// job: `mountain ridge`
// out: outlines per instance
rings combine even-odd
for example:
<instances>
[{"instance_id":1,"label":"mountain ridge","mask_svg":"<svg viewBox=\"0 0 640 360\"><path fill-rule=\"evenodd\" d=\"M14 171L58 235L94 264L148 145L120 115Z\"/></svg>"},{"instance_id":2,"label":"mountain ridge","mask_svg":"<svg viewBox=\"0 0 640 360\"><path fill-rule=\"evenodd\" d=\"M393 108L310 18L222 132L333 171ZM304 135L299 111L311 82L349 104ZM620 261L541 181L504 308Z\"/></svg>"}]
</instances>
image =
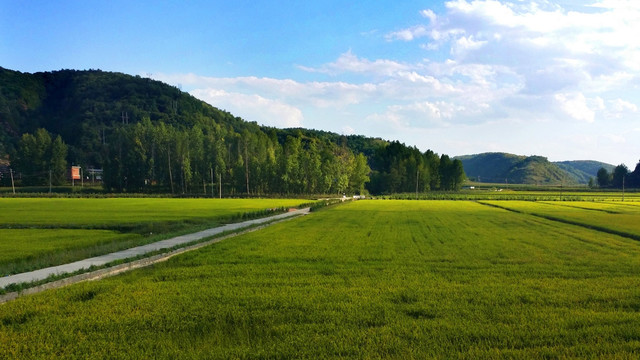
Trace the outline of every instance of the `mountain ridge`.
<instances>
[{"instance_id":1,"label":"mountain ridge","mask_svg":"<svg viewBox=\"0 0 640 360\"><path fill-rule=\"evenodd\" d=\"M176 87L148 78L98 70L61 70L49 72L24 73L0 67L0 158L7 159L20 173L21 183L35 185L48 183L53 161L50 150L56 142L56 178L64 179L64 169L69 165L104 169L103 184L106 191L133 192L207 193L208 186L218 182L227 194L337 194L370 192L376 194L436 190L454 190L460 187L464 176L461 162L428 150L424 152L396 141L353 135L346 136L320 130L298 129L281 129L264 126L243 119L200 100ZM0 183L7 183L0 173Z\"/></svg>"},{"instance_id":2,"label":"mountain ridge","mask_svg":"<svg viewBox=\"0 0 640 360\"><path fill-rule=\"evenodd\" d=\"M591 178L595 178L598 170L603 167L610 172L614 170L614 165L592 160L576 160L553 162L549 161L546 157L537 155L527 156L501 152L487 152L483 153L458 156L454 158L461 160L468 178L480 182L543 185L560 185L587 184Z\"/></svg>"}]
</instances>

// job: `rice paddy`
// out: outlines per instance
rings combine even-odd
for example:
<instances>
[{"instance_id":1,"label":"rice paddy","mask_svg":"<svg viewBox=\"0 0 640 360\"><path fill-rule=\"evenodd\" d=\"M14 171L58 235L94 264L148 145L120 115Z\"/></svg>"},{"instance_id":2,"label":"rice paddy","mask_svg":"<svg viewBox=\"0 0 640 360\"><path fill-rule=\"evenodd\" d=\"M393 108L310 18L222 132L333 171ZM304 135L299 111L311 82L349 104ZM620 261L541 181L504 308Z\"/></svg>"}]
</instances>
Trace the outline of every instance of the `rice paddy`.
<instances>
[{"instance_id":1,"label":"rice paddy","mask_svg":"<svg viewBox=\"0 0 640 360\"><path fill-rule=\"evenodd\" d=\"M28 296L0 306L0 354L9 359L98 358L247 358L620 358L637 358L640 353L640 243L632 238L582 225L587 213L602 219L622 215L638 218L634 208L607 207L605 212L580 208L582 204L521 204L517 202L499 202L500 207L513 207L512 211L471 201L360 201L321 211L172 258L168 261L110 278ZM623 231L640 236L637 227L629 226ZM575 213L575 223L553 220L553 216L569 220ZM543 208L555 213L546 218Z\"/></svg>"},{"instance_id":2,"label":"rice paddy","mask_svg":"<svg viewBox=\"0 0 640 360\"><path fill-rule=\"evenodd\" d=\"M0 198L0 276L66 263L155 241L183 232L193 232L195 228L218 226L222 223L238 221L241 217L267 215L271 209L296 206L306 201L291 199L175 199L139 198Z\"/></svg>"}]
</instances>

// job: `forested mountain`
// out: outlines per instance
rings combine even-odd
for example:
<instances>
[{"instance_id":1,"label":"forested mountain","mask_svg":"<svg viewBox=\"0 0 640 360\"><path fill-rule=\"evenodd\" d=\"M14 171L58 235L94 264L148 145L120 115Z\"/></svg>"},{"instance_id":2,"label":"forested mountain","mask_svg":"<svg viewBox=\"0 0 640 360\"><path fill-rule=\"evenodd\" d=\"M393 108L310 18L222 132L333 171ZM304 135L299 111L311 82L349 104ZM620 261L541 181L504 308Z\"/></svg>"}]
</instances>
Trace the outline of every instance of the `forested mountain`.
<instances>
[{"instance_id":1,"label":"forested mountain","mask_svg":"<svg viewBox=\"0 0 640 360\"><path fill-rule=\"evenodd\" d=\"M546 185L576 184L582 181L561 168L555 163L549 162L547 158L539 156L523 156L505 153L481 153L483 154L469 155L457 157L463 163L467 176L471 179L482 182L505 183Z\"/></svg>"},{"instance_id":2,"label":"forested mountain","mask_svg":"<svg viewBox=\"0 0 640 360\"><path fill-rule=\"evenodd\" d=\"M592 178L596 178L598 171L602 168L606 169L608 172L612 172L614 170L615 166L605 163L596 161L586 160L579 161L567 161L555 162L560 168L568 172L572 176L580 183L587 184Z\"/></svg>"},{"instance_id":3,"label":"forested mountain","mask_svg":"<svg viewBox=\"0 0 640 360\"><path fill-rule=\"evenodd\" d=\"M301 129L279 129L260 126L213 107L174 87L146 78L96 70L83 71L67 70L29 74L0 68L0 159L8 160L23 184L42 184L53 177L59 183L65 180L61 170L71 165L104 169L104 188L109 191L140 192L211 193L222 191L224 195L249 194L299 194L386 193L459 188L464 177L462 162L430 151L422 153L417 149L395 142L358 136L342 136L329 132Z\"/></svg>"}]
</instances>

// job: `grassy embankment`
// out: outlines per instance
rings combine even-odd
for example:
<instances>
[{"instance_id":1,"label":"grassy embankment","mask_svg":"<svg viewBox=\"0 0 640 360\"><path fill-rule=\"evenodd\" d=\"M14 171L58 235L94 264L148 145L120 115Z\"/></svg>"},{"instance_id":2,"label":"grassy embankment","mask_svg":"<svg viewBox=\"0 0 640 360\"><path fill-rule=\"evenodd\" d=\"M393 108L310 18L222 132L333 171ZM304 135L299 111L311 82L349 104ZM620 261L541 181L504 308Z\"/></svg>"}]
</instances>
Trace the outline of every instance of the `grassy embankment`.
<instances>
[{"instance_id":1,"label":"grassy embankment","mask_svg":"<svg viewBox=\"0 0 640 360\"><path fill-rule=\"evenodd\" d=\"M240 200L216 199L107 198L0 198L0 276L69 262L160 240L168 236L214 226L227 222L235 222L246 218L263 216L273 212L267 209L296 206L305 200L262 199Z\"/></svg>"},{"instance_id":2,"label":"grassy embankment","mask_svg":"<svg viewBox=\"0 0 640 360\"><path fill-rule=\"evenodd\" d=\"M0 307L0 352L10 358L255 358L326 358L331 357L384 358L636 358L640 350L640 242L593 229L467 201L362 201L323 211L173 258L167 262L116 277L25 297ZM585 214L614 218L620 214L575 207L563 207L566 216L580 218Z\"/></svg>"}]
</instances>

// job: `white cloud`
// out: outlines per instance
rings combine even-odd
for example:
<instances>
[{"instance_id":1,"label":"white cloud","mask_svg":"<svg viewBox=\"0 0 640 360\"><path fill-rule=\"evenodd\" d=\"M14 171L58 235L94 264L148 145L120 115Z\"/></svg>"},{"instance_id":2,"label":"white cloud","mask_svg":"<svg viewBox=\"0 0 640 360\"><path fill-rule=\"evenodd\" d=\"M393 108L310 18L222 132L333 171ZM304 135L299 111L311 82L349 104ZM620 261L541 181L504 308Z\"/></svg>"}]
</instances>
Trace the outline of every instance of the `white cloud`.
<instances>
[{"instance_id":1,"label":"white cloud","mask_svg":"<svg viewBox=\"0 0 640 360\"><path fill-rule=\"evenodd\" d=\"M556 94L555 97L556 100L559 104L561 109L567 114L573 118L577 120L585 121L590 123L594 122L595 116L595 112L587 104L587 100L583 93L564 94Z\"/></svg>"},{"instance_id":2,"label":"white cloud","mask_svg":"<svg viewBox=\"0 0 640 360\"><path fill-rule=\"evenodd\" d=\"M463 36L458 38L455 42L454 47L453 45L451 50L452 54L458 55L462 55L468 51L480 49L483 46L489 42L487 41L476 41L473 36L465 37Z\"/></svg>"},{"instance_id":3,"label":"white cloud","mask_svg":"<svg viewBox=\"0 0 640 360\"><path fill-rule=\"evenodd\" d=\"M272 124L278 119L288 125L305 123L309 127L347 133L357 129L373 136L421 141L419 134L448 134L477 152L494 149L532 153L559 150L588 159L587 149L612 152L607 158L614 158L622 151L612 142L626 146L625 153L640 153L640 148L631 141L620 143L624 136L603 135L615 127L622 134L636 131L640 91L640 2L607 0L585 5L575 2L571 8L564 8L550 0L456 0L446 2L443 12L424 8L417 24L379 36L395 44L383 43L381 48L401 49L396 53L367 57L350 50L336 56L335 61L313 66L302 64L296 68L306 71L305 78L331 79L327 81L305 81L249 76L229 78L209 78L191 74L168 76L164 80L215 94L206 98L215 106L223 107L250 120ZM549 125L561 133L570 133L575 139L557 136L549 139ZM432 137L428 140L454 147L454 141ZM461 127L468 128L462 137L445 131ZM367 34L369 42L378 37ZM539 145L523 145L532 141Z\"/></svg>"},{"instance_id":4,"label":"white cloud","mask_svg":"<svg viewBox=\"0 0 640 360\"><path fill-rule=\"evenodd\" d=\"M430 39L429 43L419 45L430 52L445 47L449 48L454 60L458 61L509 66L527 79L527 83L535 84L535 91L545 91L544 82L536 81L541 72L546 73L549 79L558 79L549 83L552 92L573 87L573 91L584 86L596 89L593 82L618 73L633 73L637 80L640 69L640 37L636 36L640 31L640 8L637 2L615 1L600 1L589 6L576 6L570 11L548 1L455 0L446 2L446 13L437 15L431 10L424 10L426 14L433 13L435 21L429 20L429 24L420 24L388 34L387 39L410 41L422 36Z\"/></svg>"},{"instance_id":5,"label":"white cloud","mask_svg":"<svg viewBox=\"0 0 640 360\"><path fill-rule=\"evenodd\" d=\"M290 79L283 79L252 77L220 78L199 76L192 74L175 74L171 75L157 74L154 78L168 83L188 85L192 89L221 89L228 92L249 95L259 94L263 97L293 104L309 104L316 107L343 107L359 103L372 96L378 89L378 85L373 83L354 84L342 81L328 82L301 82Z\"/></svg>"},{"instance_id":6,"label":"white cloud","mask_svg":"<svg viewBox=\"0 0 640 360\"><path fill-rule=\"evenodd\" d=\"M380 59L373 61L366 59L359 58L350 51L349 52L344 53L333 63L326 64L319 68L314 68L299 66L299 68L305 71L323 73L334 75L340 74L345 72L370 74L372 75L391 76L400 71L406 71L413 68L409 65L390 60Z\"/></svg>"},{"instance_id":7,"label":"white cloud","mask_svg":"<svg viewBox=\"0 0 640 360\"><path fill-rule=\"evenodd\" d=\"M390 33L385 36L387 40L394 40L411 41L415 39L427 36L429 32L428 28L426 26L418 25L419 26L414 26L410 28L405 29Z\"/></svg>"},{"instance_id":8,"label":"white cloud","mask_svg":"<svg viewBox=\"0 0 640 360\"><path fill-rule=\"evenodd\" d=\"M427 18L431 21L429 22L433 24L437 21L437 16L433 11L429 9L424 9L426 10L421 10L420 13L423 17Z\"/></svg>"},{"instance_id":9,"label":"white cloud","mask_svg":"<svg viewBox=\"0 0 640 360\"><path fill-rule=\"evenodd\" d=\"M620 99L617 99L610 101L610 103L613 111L617 113L622 113L629 112L634 113L638 111L638 106L634 104L624 100Z\"/></svg>"},{"instance_id":10,"label":"white cloud","mask_svg":"<svg viewBox=\"0 0 640 360\"><path fill-rule=\"evenodd\" d=\"M356 134L356 130L350 126L346 125L342 127L342 134L349 135L351 135Z\"/></svg>"},{"instance_id":11,"label":"white cloud","mask_svg":"<svg viewBox=\"0 0 640 360\"><path fill-rule=\"evenodd\" d=\"M302 112L298 109L289 105L257 95L248 95L236 93L230 93L223 90L209 89L196 89L191 92L192 95L217 107L224 109L249 121L255 121L263 125L285 128L290 127L299 127L303 126L303 117Z\"/></svg>"},{"instance_id":12,"label":"white cloud","mask_svg":"<svg viewBox=\"0 0 640 360\"><path fill-rule=\"evenodd\" d=\"M610 142L614 144L622 144L626 143L626 138L623 136L615 134L604 134L602 137Z\"/></svg>"}]
</instances>

